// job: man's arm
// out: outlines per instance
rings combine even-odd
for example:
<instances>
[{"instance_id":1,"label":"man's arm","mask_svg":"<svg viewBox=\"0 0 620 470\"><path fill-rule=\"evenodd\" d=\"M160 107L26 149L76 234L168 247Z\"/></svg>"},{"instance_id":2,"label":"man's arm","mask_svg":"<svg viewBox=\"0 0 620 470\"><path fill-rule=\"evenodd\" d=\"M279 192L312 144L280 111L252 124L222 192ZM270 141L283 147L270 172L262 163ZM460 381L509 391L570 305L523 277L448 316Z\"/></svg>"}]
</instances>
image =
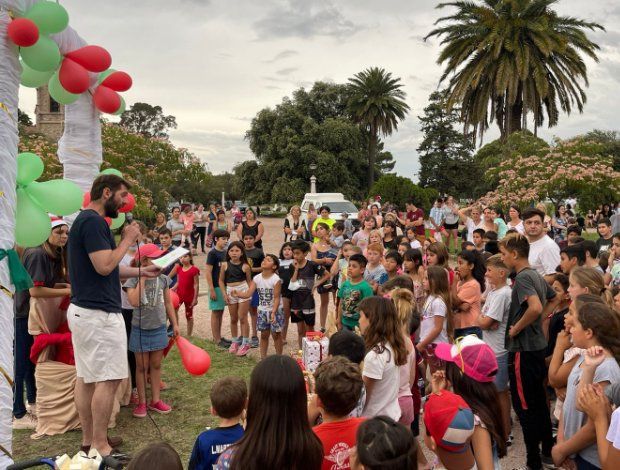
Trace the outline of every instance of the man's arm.
<instances>
[{"instance_id":1,"label":"man's arm","mask_svg":"<svg viewBox=\"0 0 620 470\"><path fill-rule=\"evenodd\" d=\"M125 229L124 237L121 241L118 247L113 250L111 249L106 249L94 251L89 253L89 257L96 272L102 276L107 276L117 267L129 248L134 245L140 236L140 227L134 222ZM98 233L93 233L92 236L98 236Z\"/></svg>"}]
</instances>

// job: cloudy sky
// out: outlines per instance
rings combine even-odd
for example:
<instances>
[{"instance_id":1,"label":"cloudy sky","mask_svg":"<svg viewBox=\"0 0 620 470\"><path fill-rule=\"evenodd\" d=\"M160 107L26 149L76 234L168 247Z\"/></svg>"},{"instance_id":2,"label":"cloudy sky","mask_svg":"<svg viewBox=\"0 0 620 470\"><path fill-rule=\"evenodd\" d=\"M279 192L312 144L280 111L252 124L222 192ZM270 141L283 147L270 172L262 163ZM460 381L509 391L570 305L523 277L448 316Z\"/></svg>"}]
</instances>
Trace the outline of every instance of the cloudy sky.
<instances>
[{"instance_id":1,"label":"cloudy sky","mask_svg":"<svg viewBox=\"0 0 620 470\"><path fill-rule=\"evenodd\" d=\"M253 116L263 107L274 106L298 87L310 87L315 80L342 82L368 66L380 66L401 78L412 110L395 135L388 139L386 147L394 153L397 173L413 178L418 170L416 148L421 140L417 117L427 103L427 97L437 87L441 69L436 63L439 48L436 40L426 44L422 40L441 13L433 8L439 2L428 0L211 0L90 1L66 0L61 2L68 10L71 24L89 43L104 46L112 55L114 68L127 71L134 79L134 86L125 96L128 104L139 101L162 106L165 113L177 116L178 129L172 133L172 142L188 148L206 162L214 173L230 170L237 162L253 158L243 137ZM560 13L599 22L607 29L606 33L593 33L593 37L602 47L599 65L589 61L590 88L585 113L562 117L559 126L541 131L542 138L566 137L595 128L620 130L620 121L617 110L620 79L620 4L615 0L561 0L556 8ZM32 90L22 88L20 108L32 113L36 101ZM484 140L488 141L496 136L493 130Z\"/></svg>"}]
</instances>

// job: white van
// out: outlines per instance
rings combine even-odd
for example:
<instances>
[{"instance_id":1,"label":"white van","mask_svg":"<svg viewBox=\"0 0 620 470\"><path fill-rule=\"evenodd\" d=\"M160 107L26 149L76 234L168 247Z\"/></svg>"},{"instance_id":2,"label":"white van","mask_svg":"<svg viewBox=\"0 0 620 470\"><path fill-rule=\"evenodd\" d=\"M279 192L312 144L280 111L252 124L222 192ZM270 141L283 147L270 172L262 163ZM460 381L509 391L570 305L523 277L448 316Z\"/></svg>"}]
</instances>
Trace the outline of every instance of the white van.
<instances>
[{"instance_id":1,"label":"white van","mask_svg":"<svg viewBox=\"0 0 620 470\"><path fill-rule=\"evenodd\" d=\"M302 219L307 222L308 207L313 204L318 214L320 207L327 206L330 208L330 218L338 221L343 220L342 213L348 213L348 218L356 228L359 226L358 215L358 210L354 204L346 199L342 193L306 193L301 205Z\"/></svg>"}]
</instances>

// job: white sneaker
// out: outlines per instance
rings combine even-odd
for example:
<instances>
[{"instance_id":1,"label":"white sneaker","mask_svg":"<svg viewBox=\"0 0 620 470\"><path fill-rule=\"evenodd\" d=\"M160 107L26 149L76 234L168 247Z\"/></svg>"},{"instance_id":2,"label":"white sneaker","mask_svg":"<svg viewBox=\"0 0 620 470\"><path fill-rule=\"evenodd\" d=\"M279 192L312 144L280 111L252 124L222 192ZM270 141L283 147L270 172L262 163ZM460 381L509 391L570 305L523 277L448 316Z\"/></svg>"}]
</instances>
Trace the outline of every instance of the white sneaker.
<instances>
[{"instance_id":1,"label":"white sneaker","mask_svg":"<svg viewBox=\"0 0 620 470\"><path fill-rule=\"evenodd\" d=\"M27 412L36 418L37 416L37 412L36 403L34 404L27 403L26 406L26 408Z\"/></svg>"},{"instance_id":2,"label":"white sneaker","mask_svg":"<svg viewBox=\"0 0 620 470\"><path fill-rule=\"evenodd\" d=\"M13 419L12 427L14 430L27 429L36 429L37 423L37 419L32 415L27 413L21 418L17 419Z\"/></svg>"}]
</instances>

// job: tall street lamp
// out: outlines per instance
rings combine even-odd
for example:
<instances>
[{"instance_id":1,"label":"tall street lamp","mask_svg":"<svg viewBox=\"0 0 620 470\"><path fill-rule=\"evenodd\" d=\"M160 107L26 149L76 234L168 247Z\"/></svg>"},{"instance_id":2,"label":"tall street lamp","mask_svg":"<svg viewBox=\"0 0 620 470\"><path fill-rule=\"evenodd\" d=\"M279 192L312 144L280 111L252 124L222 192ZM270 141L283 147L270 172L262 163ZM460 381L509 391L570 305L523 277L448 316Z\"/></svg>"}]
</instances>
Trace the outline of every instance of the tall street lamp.
<instances>
[{"instance_id":1,"label":"tall street lamp","mask_svg":"<svg viewBox=\"0 0 620 470\"><path fill-rule=\"evenodd\" d=\"M313 172L318 168L316 164L313 163L309 165L309 169L311 170L312 174L310 178L310 193L317 193L316 186L317 179Z\"/></svg>"}]
</instances>

